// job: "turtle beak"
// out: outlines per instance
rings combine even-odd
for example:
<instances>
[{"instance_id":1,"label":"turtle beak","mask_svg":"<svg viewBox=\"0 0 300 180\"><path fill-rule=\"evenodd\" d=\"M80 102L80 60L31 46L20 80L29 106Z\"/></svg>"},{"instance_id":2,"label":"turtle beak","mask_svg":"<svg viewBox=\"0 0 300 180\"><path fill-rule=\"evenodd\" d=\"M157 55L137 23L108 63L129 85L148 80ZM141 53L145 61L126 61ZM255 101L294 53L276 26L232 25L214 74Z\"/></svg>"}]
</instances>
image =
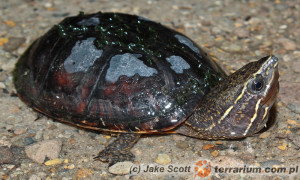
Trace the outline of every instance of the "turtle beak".
<instances>
[{"instance_id":1,"label":"turtle beak","mask_svg":"<svg viewBox=\"0 0 300 180\"><path fill-rule=\"evenodd\" d=\"M272 106L275 101L279 91L279 84L278 80L279 78L279 74L277 66L276 66L274 74L274 78L273 81L270 86L271 86L268 92L264 98L263 98L261 103L263 106L267 106L268 107Z\"/></svg>"}]
</instances>

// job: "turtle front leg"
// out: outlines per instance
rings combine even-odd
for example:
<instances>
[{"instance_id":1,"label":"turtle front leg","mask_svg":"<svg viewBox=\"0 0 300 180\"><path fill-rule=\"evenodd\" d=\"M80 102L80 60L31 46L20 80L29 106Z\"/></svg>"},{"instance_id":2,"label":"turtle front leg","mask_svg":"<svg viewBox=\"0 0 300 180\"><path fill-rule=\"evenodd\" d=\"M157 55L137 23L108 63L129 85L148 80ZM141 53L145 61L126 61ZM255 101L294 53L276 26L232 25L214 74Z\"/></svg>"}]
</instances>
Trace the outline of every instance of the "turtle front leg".
<instances>
[{"instance_id":1,"label":"turtle front leg","mask_svg":"<svg viewBox=\"0 0 300 180\"><path fill-rule=\"evenodd\" d=\"M109 162L109 166L110 166L118 162L129 161L133 161L135 156L130 152L130 150L133 146L139 139L140 138L140 134L128 133L120 133L116 140L112 142L112 143L105 147L105 149L99 152L99 154L93 159L100 159L98 160Z\"/></svg>"}]
</instances>

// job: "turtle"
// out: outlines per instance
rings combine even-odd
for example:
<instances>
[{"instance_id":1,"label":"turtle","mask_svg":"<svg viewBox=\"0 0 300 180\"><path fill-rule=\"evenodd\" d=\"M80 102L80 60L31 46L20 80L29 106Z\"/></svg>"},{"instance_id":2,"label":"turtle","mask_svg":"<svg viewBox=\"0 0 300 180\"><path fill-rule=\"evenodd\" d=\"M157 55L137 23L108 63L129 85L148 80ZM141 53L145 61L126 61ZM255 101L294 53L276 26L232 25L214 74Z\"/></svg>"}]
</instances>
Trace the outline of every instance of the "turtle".
<instances>
[{"instance_id":1,"label":"turtle","mask_svg":"<svg viewBox=\"0 0 300 180\"><path fill-rule=\"evenodd\" d=\"M118 162L127 161L134 161L135 156L129 151L143 134L179 134L200 139L238 139L250 136L260 131L266 124L270 109L273 105L279 90L278 58L273 55L269 55L247 64L231 75L227 75L217 63L201 48L191 39L179 32L143 17L128 14L109 12L104 13L100 12L91 14L80 13L76 16L67 17L32 43L19 59L13 72L13 80L19 98L31 108L57 121L96 131L117 134L116 139L99 152L95 159L108 162L110 166Z\"/></svg>"}]
</instances>

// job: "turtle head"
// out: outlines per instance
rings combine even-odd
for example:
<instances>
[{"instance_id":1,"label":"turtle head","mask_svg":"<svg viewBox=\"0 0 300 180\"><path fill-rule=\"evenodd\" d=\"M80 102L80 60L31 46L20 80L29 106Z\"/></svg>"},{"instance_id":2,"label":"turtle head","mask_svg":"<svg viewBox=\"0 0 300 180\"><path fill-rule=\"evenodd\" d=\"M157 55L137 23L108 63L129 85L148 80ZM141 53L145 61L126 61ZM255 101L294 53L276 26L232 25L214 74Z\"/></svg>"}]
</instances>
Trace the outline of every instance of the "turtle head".
<instances>
[{"instance_id":1,"label":"turtle head","mask_svg":"<svg viewBox=\"0 0 300 180\"><path fill-rule=\"evenodd\" d=\"M274 103L279 90L279 85L278 80L279 76L278 69L278 59L274 56L267 56L255 62L252 62L246 65L231 75L227 77L219 84L207 95L191 117L187 122L195 130L199 133L198 137L217 139L240 138L252 135L262 129L267 122L269 111Z\"/></svg>"}]
</instances>

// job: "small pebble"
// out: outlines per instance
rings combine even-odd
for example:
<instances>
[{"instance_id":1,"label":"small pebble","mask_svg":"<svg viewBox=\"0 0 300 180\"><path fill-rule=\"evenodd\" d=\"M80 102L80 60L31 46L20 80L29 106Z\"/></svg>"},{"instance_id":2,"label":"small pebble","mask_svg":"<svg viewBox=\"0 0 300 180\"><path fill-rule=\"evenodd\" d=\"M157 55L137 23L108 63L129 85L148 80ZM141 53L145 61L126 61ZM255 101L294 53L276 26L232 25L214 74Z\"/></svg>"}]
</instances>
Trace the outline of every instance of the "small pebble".
<instances>
[{"instance_id":1,"label":"small pebble","mask_svg":"<svg viewBox=\"0 0 300 180\"><path fill-rule=\"evenodd\" d=\"M5 89L6 86L5 85L3 82L0 82L0 89Z\"/></svg>"},{"instance_id":2,"label":"small pebble","mask_svg":"<svg viewBox=\"0 0 300 180\"><path fill-rule=\"evenodd\" d=\"M216 141L215 143L219 145L223 144L223 142L221 141Z\"/></svg>"},{"instance_id":3,"label":"small pebble","mask_svg":"<svg viewBox=\"0 0 300 180\"><path fill-rule=\"evenodd\" d=\"M20 37L10 37L8 42L4 44L3 50L4 49L6 51L11 52L19 48L26 40L26 38Z\"/></svg>"},{"instance_id":4,"label":"small pebble","mask_svg":"<svg viewBox=\"0 0 300 180\"><path fill-rule=\"evenodd\" d=\"M176 147L180 148L181 149L185 149L189 147L189 144L185 141L180 141L176 143Z\"/></svg>"},{"instance_id":5,"label":"small pebble","mask_svg":"<svg viewBox=\"0 0 300 180\"><path fill-rule=\"evenodd\" d=\"M171 159L169 155L167 154L158 154L158 156L156 160L157 163L160 164L165 165L171 162Z\"/></svg>"},{"instance_id":6,"label":"small pebble","mask_svg":"<svg viewBox=\"0 0 300 180\"><path fill-rule=\"evenodd\" d=\"M286 54L285 55L284 54L282 58L284 62L288 62L292 59L290 55Z\"/></svg>"},{"instance_id":7,"label":"small pebble","mask_svg":"<svg viewBox=\"0 0 300 180\"><path fill-rule=\"evenodd\" d=\"M68 170L69 168L70 170L75 168L75 166L76 165L72 164L68 166Z\"/></svg>"},{"instance_id":8,"label":"small pebble","mask_svg":"<svg viewBox=\"0 0 300 180\"><path fill-rule=\"evenodd\" d=\"M258 40L262 40L263 39L263 35L257 35L254 37Z\"/></svg>"},{"instance_id":9,"label":"small pebble","mask_svg":"<svg viewBox=\"0 0 300 180\"><path fill-rule=\"evenodd\" d=\"M44 7L47 8L51 8L53 6L52 3L48 2L44 4Z\"/></svg>"},{"instance_id":10,"label":"small pebble","mask_svg":"<svg viewBox=\"0 0 300 180\"><path fill-rule=\"evenodd\" d=\"M132 162L128 161L123 161L125 162L119 162L115 164L110 167L109 167L108 171L113 174L120 175L125 175L130 173L130 169L134 164Z\"/></svg>"},{"instance_id":11,"label":"small pebble","mask_svg":"<svg viewBox=\"0 0 300 180\"><path fill-rule=\"evenodd\" d=\"M13 70L15 66L15 61L11 61L13 60L9 61L1 66L2 70L9 72Z\"/></svg>"},{"instance_id":12,"label":"small pebble","mask_svg":"<svg viewBox=\"0 0 300 180\"><path fill-rule=\"evenodd\" d=\"M23 134L27 132L27 129L25 128L19 128L14 130L14 134L18 135Z\"/></svg>"},{"instance_id":13,"label":"small pebble","mask_svg":"<svg viewBox=\"0 0 300 180\"><path fill-rule=\"evenodd\" d=\"M253 26L257 26L260 22L261 24L261 19L259 18L253 17L247 22Z\"/></svg>"},{"instance_id":14,"label":"small pebble","mask_svg":"<svg viewBox=\"0 0 300 180\"><path fill-rule=\"evenodd\" d=\"M285 25L282 25L278 28L283 29L285 29L289 26Z\"/></svg>"},{"instance_id":15,"label":"small pebble","mask_svg":"<svg viewBox=\"0 0 300 180\"><path fill-rule=\"evenodd\" d=\"M299 73L300 73L300 61L299 60L295 60L297 61L292 62L292 68L294 72Z\"/></svg>"},{"instance_id":16,"label":"small pebble","mask_svg":"<svg viewBox=\"0 0 300 180\"><path fill-rule=\"evenodd\" d=\"M292 40L285 38L282 38L278 39L278 42L282 45L285 50L295 50L296 48L296 43Z\"/></svg>"},{"instance_id":17,"label":"small pebble","mask_svg":"<svg viewBox=\"0 0 300 180\"><path fill-rule=\"evenodd\" d=\"M218 156L219 152L216 150L211 153L213 157L214 157Z\"/></svg>"},{"instance_id":18,"label":"small pebble","mask_svg":"<svg viewBox=\"0 0 300 180\"><path fill-rule=\"evenodd\" d=\"M65 164L69 163L69 161L70 160L66 159L64 161Z\"/></svg>"},{"instance_id":19,"label":"small pebble","mask_svg":"<svg viewBox=\"0 0 300 180\"><path fill-rule=\"evenodd\" d=\"M214 147L214 145L212 144L207 144L203 146L203 150L208 150Z\"/></svg>"},{"instance_id":20,"label":"small pebble","mask_svg":"<svg viewBox=\"0 0 300 180\"><path fill-rule=\"evenodd\" d=\"M51 160L51 159L55 159L58 158L60 151L61 151L62 143L60 140L56 139L52 140L47 140L37 143L34 144L30 146L27 146L25 150L27 156L34 161L41 164L44 163L45 159L48 158Z\"/></svg>"},{"instance_id":21,"label":"small pebble","mask_svg":"<svg viewBox=\"0 0 300 180\"><path fill-rule=\"evenodd\" d=\"M108 135L107 135L105 136L104 137L104 138L109 139L112 137Z\"/></svg>"},{"instance_id":22,"label":"small pebble","mask_svg":"<svg viewBox=\"0 0 300 180\"><path fill-rule=\"evenodd\" d=\"M25 137L24 141L24 145L27 146L28 146L34 143L35 141L34 142L33 138L29 137Z\"/></svg>"},{"instance_id":23,"label":"small pebble","mask_svg":"<svg viewBox=\"0 0 300 180\"><path fill-rule=\"evenodd\" d=\"M62 164L63 161L61 159L55 158L57 159L53 159L45 162L46 167L47 166L51 166L58 165Z\"/></svg>"}]
</instances>

